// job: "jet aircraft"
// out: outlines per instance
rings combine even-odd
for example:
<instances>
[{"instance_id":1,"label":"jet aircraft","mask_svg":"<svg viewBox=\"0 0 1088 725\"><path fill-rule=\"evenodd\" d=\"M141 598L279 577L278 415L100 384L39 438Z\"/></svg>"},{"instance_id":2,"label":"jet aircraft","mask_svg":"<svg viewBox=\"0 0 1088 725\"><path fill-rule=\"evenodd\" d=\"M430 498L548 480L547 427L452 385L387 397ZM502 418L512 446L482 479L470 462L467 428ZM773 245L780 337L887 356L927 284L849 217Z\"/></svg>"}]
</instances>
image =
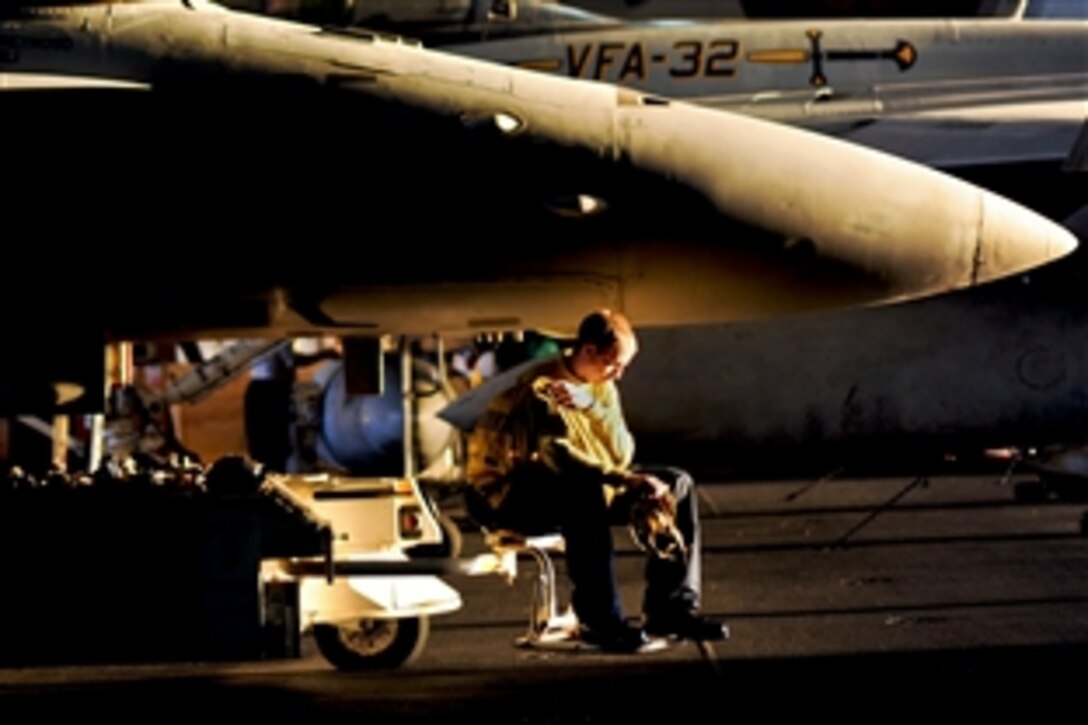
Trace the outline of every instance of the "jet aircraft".
<instances>
[{"instance_id":1,"label":"jet aircraft","mask_svg":"<svg viewBox=\"0 0 1088 725\"><path fill-rule=\"evenodd\" d=\"M418 47L401 41L234 12L200 0L147 0L121 3L5 3L0 22L0 59L6 73L85 77L121 86L0 92L10 149L5 199L24 274L5 287L2 301L19 315L10 337L21 341L0 372L16 383L4 398L25 405L54 402L58 383L94 380L104 341L158 337L424 334L522 328L559 329L592 306L621 306L646 325L732 320L911 299L1007 277L1068 253L1077 243L1064 229L1004 198L917 164L788 126L679 102L606 83L548 75Z\"/></svg>"},{"instance_id":2,"label":"jet aircraft","mask_svg":"<svg viewBox=\"0 0 1088 725\"><path fill-rule=\"evenodd\" d=\"M1082 303L1083 257L1075 255L1033 273L984 288L878 310L850 310L750 324L742 322L645 330L642 355L623 382L626 408L645 456L766 471L770 461L829 470L844 462L930 465L946 454L977 455L984 447L1081 444L1085 425ZM1088 111L1088 23L990 20L892 21L822 21L659 23L554 29L537 41L528 36L484 40L457 50L582 77L599 77L815 128L975 178L1057 219L1088 205L1083 159L1085 118ZM733 42L730 59L716 83L730 92L716 96L706 71L685 79L644 59L673 52L681 37L691 37L707 59L704 31ZM807 39L790 50L781 32ZM1026 16L1049 14L1038 3L1027 6ZM549 54L554 63L526 62ZM533 57L526 48L548 49Z\"/></svg>"},{"instance_id":3,"label":"jet aircraft","mask_svg":"<svg viewBox=\"0 0 1088 725\"><path fill-rule=\"evenodd\" d=\"M803 4L814 15L828 15L837 20L795 19L800 9L788 3L744 3L743 9L764 19L758 22L711 16L729 11L730 3L591 3L585 7L615 13L603 14L551 0L492 1L486 0L387 2L383 0L299 4L275 1L274 12L289 16L303 11L324 23L367 27L419 37L426 45L562 75L603 79L652 93L789 123L922 162L988 188L1060 220L1088 202L1084 181L1068 157L1088 118L1088 16L1059 2L966 2L956 5L894 2ZM264 0L226 0L256 12L270 12L274 8ZM855 14L869 15L865 21L842 19Z\"/></svg>"},{"instance_id":4,"label":"jet aircraft","mask_svg":"<svg viewBox=\"0 0 1088 725\"><path fill-rule=\"evenodd\" d=\"M880 308L856 309L754 322L675 326L640 329L640 353L620 381L625 415L637 440L639 461L679 461L700 476L820 476L837 471L933 473L959 464L993 469L1071 448L1064 459L1083 465L1088 414L1088 368L1084 349L1088 312L1083 293L1087 268L1083 248L1076 253L1022 275L978 288ZM520 373L519 357L527 354L515 340L505 339L494 352L507 361L499 374L449 403L437 416L459 428L469 429L487 401ZM1082 240L1088 237L1087 208L1067 221ZM1080 468L1075 486L1088 491Z\"/></svg>"},{"instance_id":5,"label":"jet aircraft","mask_svg":"<svg viewBox=\"0 0 1088 725\"><path fill-rule=\"evenodd\" d=\"M411 34L430 46L563 75L606 80L649 92L802 126L928 164L1022 201L1060 220L1088 201L1079 175L1061 172L1088 113L1088 22L1059 3L964 3L952 6L894 2L803 4L814 15L869 15L868 19L794 19L798 6L750 2L742 9L771 15L776 19L757 22L708 16L730 3L635 4L619 13L619 3L594 3L592 9L618 11L607 15L548 0L435 2L423 0L391 4L382 0L364 0L346 5L334 2L275 2L275 12L287 15L302 13L333 25L353 25ZM265 0L227 0L260 12L271 11ZM653 17L670 11L699 17ZM1023 22L1022 17L1054 18Z\"/></svg>"},{"instance_id":6,"label":"jet aircraft","mask_svg":"<svg viewBox=\"0 0 1088 725\"><path fill-rule=\"evenodd\" d=\"M579 0L575 5L552 0L226 0L229 7L283 17L343 25L353 25L413 34L469 35L484 33L490 38L536 32L549 25L552 31L562 29L564 25L591 22L606 25L623 21L662 18L754 18L767 19L844 17L1022 17L1028 4L1027 0L865 0L858 2L839 0L787 2L780 0L669 0L665 3L649 0Z\"/></svg>"},{"instance_id":7,"label":"jet aircraft","mask_svg":"<svg viewBox=\"0 0 1088 725\"><path fill-rule=\"evenodd\" d=\"M788 319L650 329L641 332L641 353L622 381L625 410L640 443L640 456L686 460L693 468L820 475L837 469L930 472L944 467L946 459L989 467L982 454L989 449L1047 450L1052 447L1083 446L1088 423L1088 369L1084 352L1088 313L1083 293L1087 269L1081 250L1059 261L992 285L881 309L845 310ZM1079 214L1081 239L1088 237L1088 212Z\"/></svg>"},{"instance_id":8,"label":"jet aircraft","mask_svg":"<svg viewBox=\"0 0 1088 725\"><path fill-rule=\"evenodd\" d=\"M1065 159L1088 113L1088 70L1085 59L1088 23L1072 20L971 19L832 20L627 22L609 26L587 20L583 30L555 27L518 37L485 37L443 46L459 53L574 77L606 80L649 92L808 127L943 168Z\"/></svg>"}]
</instances>

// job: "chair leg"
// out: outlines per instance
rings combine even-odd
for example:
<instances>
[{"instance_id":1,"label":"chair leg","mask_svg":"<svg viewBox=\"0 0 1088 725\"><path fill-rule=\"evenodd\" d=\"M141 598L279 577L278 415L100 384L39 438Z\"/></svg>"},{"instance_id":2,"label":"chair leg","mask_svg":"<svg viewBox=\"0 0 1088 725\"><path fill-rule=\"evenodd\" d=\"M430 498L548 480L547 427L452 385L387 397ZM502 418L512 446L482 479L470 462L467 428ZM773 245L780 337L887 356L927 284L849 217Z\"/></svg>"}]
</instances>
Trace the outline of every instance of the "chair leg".
<instances>
[{"instance_id":1,"label":"chair leg","mask_svg":"<svg viewBox=\"0 0 1088 725\"><path fill-rule=\"evenodd\" d=\"M545 632L557 616L555 570L553 562L547 552L535 547L529 547L528 550L537 562L537 575L534 582L530 615L530 635L539 635Z\"/></svg>"},{"instance_id":2,"label":"chair leg","mask_svg":"<svg viewBox=\"0 0 1088 725\"><path fill-rule=\"evenodd\" d=\"M555 567L547 551L538 547L528 546L524 550L529 552L536 561L537 571L533 586L532 599L528 632L517 640L518 645L526 648L559 649L564 650L581 647L577 630L578 620L572 609L560 614L557 605L557 592Z\"/></svg>"}]
</instances>

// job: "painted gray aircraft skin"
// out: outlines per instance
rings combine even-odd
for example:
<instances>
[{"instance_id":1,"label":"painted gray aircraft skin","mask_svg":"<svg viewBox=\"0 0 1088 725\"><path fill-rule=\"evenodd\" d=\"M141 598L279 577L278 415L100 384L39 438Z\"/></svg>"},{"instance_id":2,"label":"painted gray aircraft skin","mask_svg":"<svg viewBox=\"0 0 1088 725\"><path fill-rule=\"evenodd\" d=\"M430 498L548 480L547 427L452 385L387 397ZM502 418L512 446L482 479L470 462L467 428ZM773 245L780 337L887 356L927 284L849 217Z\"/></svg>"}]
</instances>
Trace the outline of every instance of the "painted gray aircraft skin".
<instances>
[{"instance_id":1,"label":"painted gray aircraft skin","mask_svg":"<svg viewBox=\"0 0 1088 725\"><path fill-rule=\"evenodd\" d=\"M807 0L793 4L776 0L717 1L701 0L662 3L646 2L580 2L576 5L550 0L225 0L224 4L234 9L331 26L353 26L415 37L431 45L570 31L581 31L621 26L632 20L644 21L735 18L752 17L778 19L828 17L1021 17L1027 0L942 0L931 2L878 0L879 7L850 7L838 0L823 5Z\"/></svg>"},{"instance_id":2,"label":"painted gray aircraft skin","mask_svg":"<svg viewBox=\"0 0 1088 725\"><path fill-rule=\"evenodd\" d=\"M1028 3L1023 0L580 0L580 4L593 11L629 18L678 17L747 17L751 18L832 17L1008 17L1021 13Z\"/></svg>"},{"instance_id":3,"label":"painted gray aircraft skin","mask_svg":"<svg viewBox=\"0 0 1088 725\"><path fill-rule=\"evenodd\" d=\"M576 163L569 185L586 170L621 176L596 182L624 192L642 178L622 177L633 169L661 179L698 204L711 207L700 222L718 217L779 235L772 253L785 257L781 240L809 240L819 255L860 274L867 288L875 276L881 291L864 290L856 301L898 299L965 286L1019 271L1068 252L1076 244L1064 230L990 194L924 168L796 130L682 104L659 101L607 85L546 76L376 39L346 36L303 25L229 12L211 4L154 1L35 9L0 26L6 68L11 72L76 74L194 92L193 100L225 90L225 95L273 86L278 94L295 87L326 90L338 98L360 98L368 103L360 121L380 120L406 108L445 133L444 120L470 140L477 125L489 143L498 138L502 156L514 158L532 143L544 146L563 163L532 166L534 176L566 176L565 164ZM406 275L394 291L408 293L411 282L450 281L474 268L479 280L540 274L590 278L616 277L615 266L582 249L565 255L547 251L517 250L512 261L439 259L424 270L407 271L395 258L382 275L362 273L370 281ZM789 285L758 293L749 305L744 290L755 291L749 278L760 262L733 260L743 279L723 264L719 287L747 316L772 300L791 297ZM651 324L671 322L656 294L638 303L640 280L653 279L655 257L629 259L638 272L619 278L632 284L622 294ZM670 214L672 245L694 244L704 266L731 245L690 231ZM363 148L396 146L398 153L429 140L414 127L404 137L384 137ZM834 196L815 188L811 168L842 184ZM470 320L431 319L424 329L471 328ZM521 321L547 326L559 319L542 311ZM479 213L468 213L471 229L487 233ZM818 302L809 290L802 290L800 310ZM714 291L704 296L710 318L727 311L713 310ZM850 284L843 295L824 289L839 303L850 303ZM389 329L379 320L358 320L366 328ZM374 302L400 306L367 289ZM322 308L337 308L338 300L321 299ZM849 186L854 193L848 203L840 198ZM603 202L620 204L619 193ZM845 279L835 274L835 291ZM586 287L608 287L607 280ZM543 161L530 153L524 160Z\"/></svg>"},{"instance_id":4,"label":"painted gray aircraft skin","mask_svg":"<svg viewBox=\"0 0 1088 725\"><path fill-rule=\"evenodd\" d=\"M834 311L765 321L639 329L640 351L620 382L624 411L637 441L637 459L644 464L679 464L699 475L823 475L838 469L926 472L943 469L950 455L978 465L986 449L1050 450L1082 445L1088 434L1088 259L1081 248L1075 254L1020 276L977 288L888 307ZM518 366L458 400L440 414L444 420L464 429L499 384L517 374ZM1087 208L1067 220L1083 241L1088 235ZM503 357L518 362L514 344Z\"/></svg>"},{"instance_id":5,"label":"painted gray aircraft skin","mask_svg":"<svg viewBox=\"0 0 1088 725\"><path fill-rule=\"evenodd\" d=\"M628 23L622 27L489 40L446 47L459 53L572 77L599 79L705 105L809 127L939 167L1064 159L1088 113L1088 22L1073 20L967 20L824 20L661 22Z\"/></svg>"},{"instance_id":6,"label":"painted gray aircraft skin","mask_svg":"<svg viewBox=\"0 0 1088 725\"><path fill-rule=\"evenodd\" d=\"M644 331L641 356L623 380L625 406L646 460L678 460L690 465L733 466L759 470L865 463L915 461L932 466L945 451L973 455L985 447L1079 444L1088 430L1088 369L1084 367L1086 318L1082 254L1020 279L893 308L819 314L755 324L706 325ZM646 24L639 36L603 31L557 35L539 57L560 58L559 73L606 77L626 83L809 126L942 167L1062 160L1068 155L1088 113L1088 24L1081 22L912 21L847 23L784 22L713 24L727 32L718 39L736 42L735 56L716 87L742 89L718 97L706 70L707 35L682 36L696 27L679 24L670 30ZM1055 168L1014 189L1044 206L1068 212L1088 202L1088 185L1081 174L1060 175ZM704 58L703 71L686 80L644 61L648 54L667 55L667 42L682 43ZM508 39L474 46L467 52L518 61L517 54L491 56L528 41ZM810 44L794 43L792 56L784 32ZM1069 198L1055 201L1060 178Z\"/></svg>"},{"instance_id":7,"label":"painted gray aircraft skin","mask_svg":"<svg viewBox=\"0 0 1088 725\"><path fill-rule=\"evenodd\" d=\"M931 465L945 452L976 454L985 447L1080 443L1088 430L1083 254L1027 276L980 289L878 310L852 310L750 324L700 325L642 331L642 353L623 380L625 407L639 439L642 459L767 470L768 465L826 466L879 459ZM551 57L551 69L574 75L608 77L635 85L729 106L827 130L932 164L946 166L1063 160L1068 154L1088 112L1088 26L1082 22L911 21L850 23L713 23L734 56L720 79L707 78L707 35L683 35L701 26L677 24L672 29L646 24L635 31L599 28L545 38L539 55L515 54L529 39L488 40L467 51L512 62ZM1057 167L1014 188L1042 205L1068 212L1088 202L1088 184L1072 173L1065 176L1070 198L1055 204ZM666 57L672 41L703 57L703 71L683 80L645 60L659 46ZM747 89L724 98L713 95L717 87ZM1010 167L1009 176L1022 176L1022 167ZM1037 4L1028 15L1047 14Z\"/></svg>"},{"instance_id":8,"label":"painted gray aircraft skin","mask_svg":"<svg viewBox=\"0 0 1088 725\"><path fill-rule=\"evenodd\" d=\"M945 453L977 458L985 448L1022 448L1081 445L1088 435L1088 308L1084 292L1088 276L1085 255L1078 253L1023 276L984 287L883 309L841 311L765 322L650 329L640 332L640 354L621 382L625 411L639 441L640 459L681 461L693 468L829 472L840 466L912 468L920 473L940 465ZM1088 232L1088 213L1082 213L1081 234Z\"/></svg>"},{"instance_id":9,"label":"painted gray aircraft skin","mask_svg":"<svg viewBox=\"0 0 1088 725\"><path fill-rule=\"evenodd\" d=\"M128 84L111 89L0 93L10 151L5 203L29 235L22 246L26 268L49 270L47 291L35 274L13 280L2 292L9 309L23 309L16 336L29 341L16 369L43 377L59 361L92 358L104 339L456 332L524 328L565 330L589 308L608 305L626 310L645 326L731 320L911 299L1006 277L1070 253L1077 241L1058 225L1006 199L922 166L787 126L652 97L608 84L531 72L395 42L230 11L209 3L153 0L118 4L5 7L0 24L0 58L7 73L82 77ZM118 276L118 258L146 261L151 249L168 249L176 258L133 278Z\"/></svg>"},{"instance_id":10,"label":"painted gray aircraft skin","mask_svg":"<svg viewBox=\"0 0 1088 725\"><path fill-rule=\"evenodd\" d=\"M918 18L937 14L938 7L909 2L913 20L888 19L902 4L878 2L880 19L788 19L789 3L755 3L785 17L759 21L652 17L633 22L628 16L656 7L659 16L674 4L595 3L593 9L618 6L630 11L606 15L550 0L361 0L345 5L336 0L275 0L275 12L290 15L304 11L324 24L361 26L419 37L424 44L560 74L606 79L657 93L806 127L946 170L1015 198L1030 197L1053 218L1060 219L1087 201L1076 176L1058 173L1088 115L1088 22L1059 2L969 2L938 6L967 20ZM271 12L265 0L228 0L258 12ZM1039 198L1040 184L1055 188L1060 201ZM849 15L853 9L836 1L833 14ZM1021 22L1022 15L1062 20ZM679 3L678 13L692 4Z\"/></svg>"}]
</instances>

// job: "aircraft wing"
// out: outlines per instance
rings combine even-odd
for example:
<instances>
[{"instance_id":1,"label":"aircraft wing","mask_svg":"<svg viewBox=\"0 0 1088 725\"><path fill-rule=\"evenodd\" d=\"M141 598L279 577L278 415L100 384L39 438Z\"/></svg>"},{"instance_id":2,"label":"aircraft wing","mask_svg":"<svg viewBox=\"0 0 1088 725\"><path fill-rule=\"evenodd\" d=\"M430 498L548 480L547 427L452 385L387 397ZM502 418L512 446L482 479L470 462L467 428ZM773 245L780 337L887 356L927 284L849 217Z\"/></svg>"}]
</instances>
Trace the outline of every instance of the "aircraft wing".
<instances>
[{"instance_id":1,"label":"aircraft wing","mask_svg":"<svg viewBox=\"0 0 1088 725\"><path fill-rule=\"evenodd\" d=\"M914 299L1013 275L1069 253L1076 241L1066 230L1006 199L917 164L804 130L662 98L605 83L551 76L385 40L227 11L197 0L63 6L61 11L21 13L0 21L5 72L72 75L149 85L153 93L0 93L10 147L7 207L23 233L24 269L0 293L28 350L21 373L77 344L114 339L460 332L526 328L565 329L593 306L621 307L643 325L750 318ZM119 260L137 260L135 277L119 273Z\"/></svg>"},{"instance_id":2,"label":"aircraft wing","mask_svg":"<svg viewBox=\"0 0 1088 725\"><path fill-rule=\"evenodd\" d=\"M804 126L939 168L1059 161L1066 157L1088 115L1088 66L1077 68L1067 65L1067 71L1044 74L955 76L918 83L898 82L875 85L861 92L852 87L810 89L803 91L766 91L742 95L689 98L694 102ZM1083 38L1088 43L1088 27Z\"/></svg>"},{"instance_id":3,"label":"aircraft wing","mask_svg":"<svg viewBox=\"0 0 1088 725\"><path fill-rule=\"evenodd\" d=\"M1088 101L1069 100L1048 102L978 105L967 108L937 110L906 114L894 114L858 124L837 134L842 138L942 169L952 169L967 166L1014 164L1028 162L1060 162L1068 156L1088 115Z\"/></svg>"}]
</instances>

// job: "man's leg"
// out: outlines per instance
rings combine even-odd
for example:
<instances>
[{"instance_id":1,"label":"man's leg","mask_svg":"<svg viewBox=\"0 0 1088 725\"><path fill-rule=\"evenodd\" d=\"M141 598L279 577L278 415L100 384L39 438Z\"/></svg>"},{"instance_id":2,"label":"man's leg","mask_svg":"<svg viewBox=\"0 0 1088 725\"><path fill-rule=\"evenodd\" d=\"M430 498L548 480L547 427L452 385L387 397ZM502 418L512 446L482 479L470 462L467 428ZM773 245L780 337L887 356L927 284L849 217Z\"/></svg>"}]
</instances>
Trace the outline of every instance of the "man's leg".
<instances>
[{"instance_id":1,"label":"man's leg","mask_svg":"<svg viewBox=\"0 0 1088 725\"><path fill-rule=\"evenodd\" d=\"M581 622L593 629L608 628L624 620L615 575L611 525L603 486L589 481L568 481L564 483L566 505L560 515L561 530L564 537L567 572L572 585L572 605Z\"/></svg>"},{"instance_id":2,"label":"man's leg","mask_svg":"<svg viewBox=\"0 0 1088 725\"><path fill-rule=\"evenodd\" d=\"M650 643L641 628L630 625L624 619L615 575L611 517L603 485L597 482L572 480L565 482L565 493L561 527L565 542L567 571L572 585L572 605L582 627L582 639L606 651L617 652L638 652Z\"/></svg>"},{"instance_id":3,"label":"man's leg","mask_svg":"<svg viewBox=\"0 0 1088 725\"><path fill-rule=\"evenodd\" d=\"M640 628L628 625L624 619L615 576L611 526L604 486L598 482L549 475L518 479L513 485L495 516L500 525L531 535L559 530L564 539L567 574L572 586L572 605L582 628L582 639L609 652L635 652L649 642Z\"/></svg>"},{"instance_id":4,"label":"man's leg","mask_svg":"<svg viewBox=\"0 0 1088 725\"><path fill-rule=\"evenodd\" d=\"M485 525L508 528L526 535L536 535L560 532L564 537L567 573L572 585L572 605L581 622L593 628L604 627L623 620L615 577L611 528L603 486L590 481L548 475L520 476L513 482L497 510L481 513L481 498L469 507L471 513Z\"/></svg>"},{"instance_id":5,"label":"man's leg","mask_svg":"<svg viewBox=\"0 0 1088 725\"><path fill-rule=\"evenodd\" d=\"M647 562L645 576L647 584L643 602L643 611L648 616L676 611L689 611L698 609L701 589L701 540L699 526L698 503L693 479L687 472L674 468L646 468L641 470L656 476L669 485L676 503L676 523L685 544L686 556L673 561L652 555Z\"/></svg>"},{"instance_id":6,"label":"man's leg","mask_svg":"<svg viewBox=\"0 0 1088 725\"><path fill-rule=\"evenodd\" d=\"M701 588L701 540L697 493L694 481L687 472L676 468L640 469L653 474L670 486L676 503L676 524L686 546L686 556L671 560L652 555L646 565L646 585L643 607L648 632L655 634L673 634L692 639L723 639L728 637L728 628L723 624L699 615Z\"/></svg>"}]
</instances>

